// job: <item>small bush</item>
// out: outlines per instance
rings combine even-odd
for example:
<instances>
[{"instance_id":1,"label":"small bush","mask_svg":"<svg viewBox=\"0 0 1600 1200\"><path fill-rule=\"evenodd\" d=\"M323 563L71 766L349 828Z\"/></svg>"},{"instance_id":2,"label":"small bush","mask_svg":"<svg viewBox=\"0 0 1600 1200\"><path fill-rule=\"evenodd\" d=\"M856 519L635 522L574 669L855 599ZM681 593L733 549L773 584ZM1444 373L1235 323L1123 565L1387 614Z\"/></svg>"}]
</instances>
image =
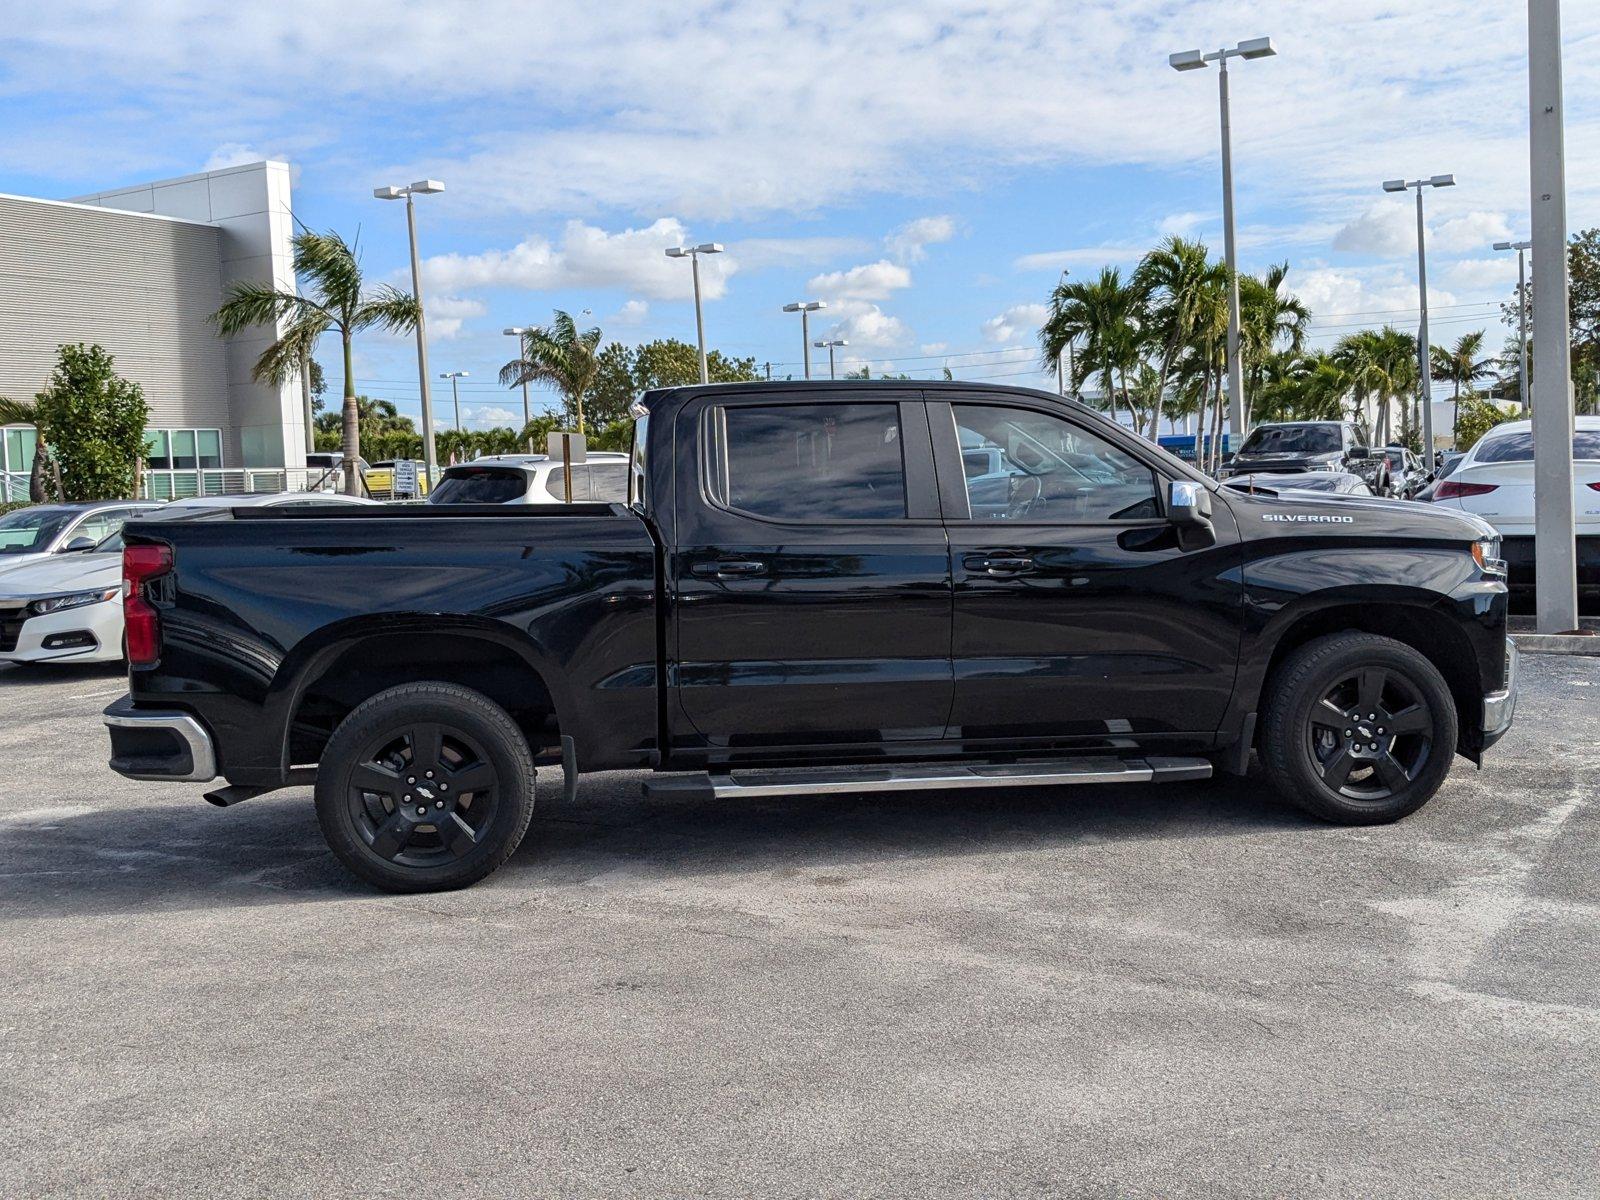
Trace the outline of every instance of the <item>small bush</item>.
<instances>
[{"instance_id":1,"label":"small bush","mask_svg":"<svg viewBox=\"0 0 1600 1200\"><path fill-rule=\"evenodd\" d=\"M144 452L144 433L150 414L140 386L115 374L113 357L99 345L61 345L57 365L45 390L37 395L33 413L42 441L48 445L60 467L65 500L95 500L134 496L138 463Z\"/></svg>"}]
</instances>

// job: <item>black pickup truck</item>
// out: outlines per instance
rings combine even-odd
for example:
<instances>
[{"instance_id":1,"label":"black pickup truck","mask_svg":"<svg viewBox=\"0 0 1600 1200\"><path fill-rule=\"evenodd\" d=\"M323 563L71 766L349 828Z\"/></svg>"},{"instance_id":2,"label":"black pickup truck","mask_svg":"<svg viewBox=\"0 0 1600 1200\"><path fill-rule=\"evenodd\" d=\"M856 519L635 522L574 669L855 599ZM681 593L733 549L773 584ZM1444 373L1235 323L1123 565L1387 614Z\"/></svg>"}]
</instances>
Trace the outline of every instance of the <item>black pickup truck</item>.
<instances>
[{"instance_id":1,"label":"black pickup truck","mask_svg":"<svg viewBox=\"0 0 1600 1200\"><path fill-rule=\"evenodd\" d=\"M316 812L333 852L358 876L388 890L432 890L475 882L510 856L529 826L537 762L561 763L570 790L581 772L649 768L654 794L735 797L906 789L1191 780L1246 771L1253 752L1286 799L1332 821L1377 824L1414 812L1438 790L1456 753L1476 761L1511 723L1516 661L1506 637L1506 584L1493 529L1456 511L1308 492L1235 494L1085 407L1039 392L964 384L884 382L707 386L649 392L638 404L628 504L245 510L221 522L129 524L124 564L131 693L106 710L115 770L134 779L227 781L207 798L223 806L284 786L314 783Z\"/></svg>"}]
</instances>

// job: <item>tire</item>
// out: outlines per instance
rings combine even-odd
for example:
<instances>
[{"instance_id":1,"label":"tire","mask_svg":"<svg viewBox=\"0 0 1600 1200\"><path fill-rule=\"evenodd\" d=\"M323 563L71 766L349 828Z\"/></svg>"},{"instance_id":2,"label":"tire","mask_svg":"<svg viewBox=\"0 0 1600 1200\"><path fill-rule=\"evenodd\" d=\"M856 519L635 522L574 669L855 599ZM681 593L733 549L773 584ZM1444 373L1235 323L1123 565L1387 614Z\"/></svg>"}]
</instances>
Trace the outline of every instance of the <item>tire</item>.
<instances>
[{"instance_id":1,"label":"tire","mask_svg":"<svg viewBox=\"0 0 1600 1200\"><path fill-rule=\"evenodd\" d=\"M1420 808L1437 792L1450 768L1457 740L1457 713L1449 687L1433 664L1416 650L1391 638L1349 631L1319 638L1295 650L1277 669L1268 683L1259 752L1272 782L1291 803L1328 821L1353 825L1395 822Z\"/></svg>"},{"instance_id":2,"label":"tire","mask_svg":"<svg viewBox=\"0 0 1600 1200\"><path fill-rule=\"evenodd\" d=\"M323 834L335 857L358 878L390 892L425 892L461 888L484 878L509 858L524 837L533 811L535 768L525 737L506 711L476 691L448 683L416 683L385 690L360 704L339 724L323 753L315 790L316 809Z\"/></svg>"}]
</instances>

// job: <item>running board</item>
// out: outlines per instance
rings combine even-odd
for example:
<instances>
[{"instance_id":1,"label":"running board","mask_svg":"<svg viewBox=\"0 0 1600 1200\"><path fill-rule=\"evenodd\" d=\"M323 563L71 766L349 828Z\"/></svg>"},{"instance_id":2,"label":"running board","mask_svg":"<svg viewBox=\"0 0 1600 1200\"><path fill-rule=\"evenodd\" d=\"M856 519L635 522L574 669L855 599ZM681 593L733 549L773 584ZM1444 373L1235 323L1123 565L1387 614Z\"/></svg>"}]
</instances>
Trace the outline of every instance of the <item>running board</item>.
<instances>
[{"instance_id":1,"label":"running board","mask_svg":"<svg viewBox=\"0 0 1600 1200\"><path fill-rule=\"evenodd\" d=\"M943 789L1189 781L1209 778L1214 770L1209 759L1194 757L1149 757L1126 759L1110 757L1082 757L1040 761L997 763L930 763L885 767L879 765L769 770L747 770L669 777L644 783L645 794L654 798L693 799L811 795Z\"/></svg>"}]
</instances>

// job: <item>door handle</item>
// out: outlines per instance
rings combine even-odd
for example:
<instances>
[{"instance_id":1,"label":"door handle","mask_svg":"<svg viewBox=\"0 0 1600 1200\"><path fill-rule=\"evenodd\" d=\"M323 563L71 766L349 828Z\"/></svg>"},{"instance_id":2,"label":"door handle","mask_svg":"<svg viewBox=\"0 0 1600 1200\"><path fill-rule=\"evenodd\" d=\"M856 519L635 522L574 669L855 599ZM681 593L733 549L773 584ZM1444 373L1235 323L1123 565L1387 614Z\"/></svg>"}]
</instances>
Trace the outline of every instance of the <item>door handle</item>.
<instances>
[{"instance_id":1,"label":"door handle","mask_svg":"<svg viewBox=\"0 0 1600 1200\"><path fill-rule=\"evenodd\" d=\"M981 562L982 569L992 575L1019 574L1032 571L1035 566L1034 560L1028 557L996 556L984 558Z\"/></svg>"},{"instance_id":2,"label":"door handle","mask_svg":"<svg viewBox=\"0 0 1600 1200\"><path fill-rule=\"evenodd\" d=\"M718 560L696 563L691 566L691 571L696 577L729 578L754 575L762 572L767 568L764 562L753 560Z\"/></svg>"}]
</instances>

